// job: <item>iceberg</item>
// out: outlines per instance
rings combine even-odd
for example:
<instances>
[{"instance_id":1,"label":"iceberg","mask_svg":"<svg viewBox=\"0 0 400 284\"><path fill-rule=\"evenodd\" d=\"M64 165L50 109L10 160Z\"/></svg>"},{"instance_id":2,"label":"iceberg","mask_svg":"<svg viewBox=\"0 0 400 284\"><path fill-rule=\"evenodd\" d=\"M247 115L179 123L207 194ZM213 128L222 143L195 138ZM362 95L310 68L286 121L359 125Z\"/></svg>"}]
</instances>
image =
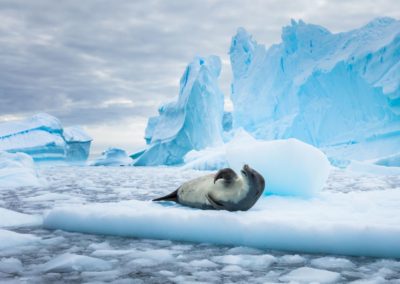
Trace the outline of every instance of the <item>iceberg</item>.
<instances>
[{"instance_id":1,"label":"iceberg","mask_svg":"<svg viewBox=\"0 0 400 284\"><path fill-rule=\"evenodd\" d=\"M58 119L45 113L41 113L22 121L8 122L0 124L0 151L5 151L14 153L21 152L28 154L36 161L46 161L57 160L73 162L85 161L89 154L90 146L92 139L83 129L77 126L63 129L62 125Z\"/></svg>"},{"instance_id":2,"label":"iceberg","mask_svg":"<svg viewBox=\"0 0 400 284\"><path fill-rule=\"evenodd\" d=\"M63 136L66 143L66 160L71 162L78 161L86 161L89 155L90 151L90 147L92 139L80 126L73 126L69 127L65 127L63 132Z\"/></svg>"},{"instance_id":3,"label":"iceberg","mask_svg":"<svg viewBox=\"0 0 400 284\"><path fill-rule=\"evenodd\" d=\"M92 162L90 165L95 166L126 166L130 165L133 161L127 154L126 151L118 148L110 148L108 149L102 153L101 157Z\"/></svg>"},{"instance_id":4,"label":"iceberg","mask_svg":"<svg viewBox=\"0 0 400 284\"><path fill-rule=\"evenodd\" d=\"M224 111L224 97L218 86L217 80L219 76L221 68L221 64L220 59L216 56L210 56L206 58L197 57L188 65L180 81L180 87L179 96L176 102L165 104L159 108L159 116L150 118L145 133L145 137L148 147L135 161L134 166L174 165L182 163L184 155L191 150L198 150L223 143L222 136L222 122Z\"/></svg>"},{"instance_id":5,"label":"iceberg","mask_svg":"<svg viewBox=\"0 0 400 284\"><path fill-rule=\"evenodd\" d=\"M352 159L361 160L372 159L397 153L400 145L400 21L389 18L379 18L360 28L347 32L333 34L323 27L292 20L292 24L282 29L282 43L273 45L268 48L256 42L246 30L239 28L231 43L230 56L233 75L231 99L234 107L233 116L233 128L242 127L257 138L270 140L275 139L295 138L323 149L331 157L338 159Z\"/></svg>"},{"instance_id":6,"label":"iceberg","mask_svg":"<svg viewBox=\"0 0 400 284\"><path fill-rule=\"evenodd\" d=\"M40 178L36 170L33 159L28 155L24 153L11 153L0 151L0 189L7 189L11 187L30 186L41 186L46 182ZM0 222L0 228L2 223Z\"/></svg>"}]
</instances>

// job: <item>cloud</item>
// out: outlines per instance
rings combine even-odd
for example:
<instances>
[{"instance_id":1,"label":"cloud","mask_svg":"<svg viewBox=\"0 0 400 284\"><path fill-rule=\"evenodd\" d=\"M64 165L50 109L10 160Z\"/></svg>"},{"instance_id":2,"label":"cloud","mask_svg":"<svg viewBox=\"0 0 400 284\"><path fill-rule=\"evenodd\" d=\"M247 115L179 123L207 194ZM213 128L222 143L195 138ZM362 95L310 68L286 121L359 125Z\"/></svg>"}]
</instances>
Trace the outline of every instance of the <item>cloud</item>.
<instances>
[{"instance_id":1,"label":"cloud","mask_svg":"<svg viewBox=\"0 0 400 284\"><path fill-rule=\"evenodd\" d=\"M239 26L245 27L257 41L269 45L280 41L281 28L289 23L291 18L301 18L308 22L322 25L335 32L347 30L361 26L376 16L389 16L400 18L397 0L336 1L314 0L285 1L267 0L241 1L237 0L207 1L160 1L154 0L132 1L90 1L44 1L2 0L0 6L0 115L28 115L38 112L49 112L61 118L66 123L93 125L122 120L128 117L147 117L155 114L160 103L177 95L179 79L186 65L194 56L215 54L221 56L224 63L221 81L222 91L229 96L230 70L228 52L231 38ZM105 107L104 101L132 101L136 104L112 104Z\"/></svg>"}]
</instances>

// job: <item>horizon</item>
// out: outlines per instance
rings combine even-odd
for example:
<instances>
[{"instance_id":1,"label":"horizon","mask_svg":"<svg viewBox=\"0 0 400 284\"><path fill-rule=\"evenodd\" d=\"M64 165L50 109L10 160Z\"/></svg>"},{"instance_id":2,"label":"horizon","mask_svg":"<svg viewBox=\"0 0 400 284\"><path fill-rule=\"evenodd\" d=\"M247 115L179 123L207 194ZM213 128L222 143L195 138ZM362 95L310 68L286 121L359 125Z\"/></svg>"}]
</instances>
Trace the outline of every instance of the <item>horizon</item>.
<instances>
[{"instance_id":1,"label":"horizon","mask_svg":"<svg viewBox=\"0 0 400 284\"><path fill-rule=\"evenodd\" d=\"M0 50L3 59L0 65L2 71L0 79L1 122L25 118L43 111L57 117L64 126L81 125L94 140L90 155L97 155L109 147L123 148L130 153L145 146L144 131L149 117L157 115L157 109L163 102L173 100L179 94L179 80L186 66L196 55L205 56L213 54L219 56L222 62L222 71L219 82L225 101L229 103L231 73L228 53L231 39L238 27L244 27L258 43L263 43L267 47L280 42L281 28L290 24L291 19L302 20L308 23L323 26L333 33L344 32L359 28L378 17L389 17L399 20L400 12L395 10L396 1L351 1L346 3L321 1L302 1L294 4L289 1L261 1L268 13L256 6L243 7L238 3L209 1L205 3L161 3L156 1L136 3L122 1L120 5L109 5L105 2L97 2L53 4L50 0L32 3L0 1L0 14L3 20L0 30L2 45Z\"/></svg>"}]
</instances>

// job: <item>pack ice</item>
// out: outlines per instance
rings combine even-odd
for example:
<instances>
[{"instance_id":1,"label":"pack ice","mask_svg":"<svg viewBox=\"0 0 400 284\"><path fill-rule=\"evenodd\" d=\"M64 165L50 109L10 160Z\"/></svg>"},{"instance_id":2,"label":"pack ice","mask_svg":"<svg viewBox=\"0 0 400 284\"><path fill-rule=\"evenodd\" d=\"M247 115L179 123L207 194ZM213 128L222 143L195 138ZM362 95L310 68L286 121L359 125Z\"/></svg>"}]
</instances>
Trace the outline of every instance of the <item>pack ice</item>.
<instances>
[{"instance_id":1,"label":"pack ice","mask_svg":"<svg viewBox=\"0 0 400 284\"><path fill-rule=\"evenodd\" d=\"M0 151L0 191L2 188L6 189L11 187L30 186L41 186L45 180L40 179L39 175L37 174L33 160L30 156L24 153L11 153Z\"/></svg>"},{"instance_id":2,"label":"pack ice","mask_svg":"<svg viewBox=\"0 0 400 284\"><path fill-rule=\"evenodd\" d=\"M149 148L136 160L135 165L139 166L148 165L169 165L178 164L183 162L183 156L188 152L193 149L197 150L222 143L222 121L224 112L223 109L224 98L218 86L217 79L219 76L221 68L221 63L219 58L215 56L211 56L206 58L200 57L196 57L187 67L180 81L180 87L179 96L176 102L165 104L159 108L159 116L150 118L145 133L145 138Z\"/></svg>"},{"instance_id":3,"label":"pack ice","mask_svg":"<svg viewBox=\"0 0 400 284\"><path fill-rule=\"evenodd\" d=\"M53 116L43 113L41 113L22 121L8 122L0 124L0 151L14 152L22 152L31 156L36 161L57 160L72 161L85 161L89 154L90 146L92 139L82 128L78 126L63 128L59 120Z\"/></svg>"},{"instance_id":4,"label":"pack ice","mask_svg":"<svg viewBox=\"0 0 400 284\"><path fill-rule=\"evenodd\" d=\"M273 45L268 48L256 42L246 30L240 28L232 39L230 50L230 55L233 77L231 98L234 106L233 123L235 128L242 127L259 139L269 139L296 138L325 150L333 161L344 159L366 160L391 155L399 152L400 142L400 22L390 18L379 18L362 27L348 32L333 34L323 27L294 21L282 30L282 43Z\"/></svg>"}]
</instances>

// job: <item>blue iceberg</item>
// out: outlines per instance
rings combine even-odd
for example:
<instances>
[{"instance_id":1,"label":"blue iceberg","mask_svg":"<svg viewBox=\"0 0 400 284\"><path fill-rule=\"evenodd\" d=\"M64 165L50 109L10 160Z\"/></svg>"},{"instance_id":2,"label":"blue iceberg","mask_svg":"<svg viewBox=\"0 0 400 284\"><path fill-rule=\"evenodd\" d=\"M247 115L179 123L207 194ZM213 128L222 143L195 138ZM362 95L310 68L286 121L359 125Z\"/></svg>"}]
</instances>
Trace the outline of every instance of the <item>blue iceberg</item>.
<instances>
[{"instance_id":1,"label":"blue iceberg","mask_svg":"<svg viewBox=\"0 0 400 284\"><path fill-rule=\"evenodd\" d=\"M102 153L101 157L100 157L91 163L92 166L126 166L130 165L133 161L127 154L125 150L117 148L110 148L108 149Z\"/></svg>"},{"instance_id":2,"label":"blue iceberg","mask_svg":"<svg viewBox=\"0 0 400 284\"><path fill-rule=\"evenodd\" d=\"M233 76L232 91L231 98L234 106L233 119L234 128L242 127L258 139L278 139L295 138L323 149L330 157L355 159L372 159L397 153L400 145L400 22L390 18L379 18L358 29L343 33L333 34L323 27L294 21L282 30L282 43L267 48L257 42L242 28L238 29L237 33L232 39L230 54Z\"/></svg>"},{"instance_id":3,"label":"blue iceberg","mask_svg":"<svg viewBox=\"0 0 400 284\"><path fill-rule=\"evenodd\" d=\"M217 80L219 76L221 68L221 63L219 58L215 56L211 56L206 58L196 57L187 67L180 81L180 90L178 100L164 105L159 108L159 116L150 118L146 129L145 136L146 142L149 146L135 161L135 166L166 165L173 165L182 163L184 155L191 150L198 150L223 143L222 136L222 122L224 111L224 97L218 86Z\"/></svg>"},{"instance_id":4,"label":"blue iceberg","mask_svg":"<svg viewBox=\"0 0 400 284\"><path fill-rule=\"evenodd\" d=\"M20 152L28 154L36 161L50 161L54 160L61 161L77 162L86 160L89 154L92 138L81 128L76 126L63 129L62 125L58 119L45 113L41 113L22 121L8 122L0 124L0 151L5 151L13 153Z\"/></svg>"}]
</instances>

